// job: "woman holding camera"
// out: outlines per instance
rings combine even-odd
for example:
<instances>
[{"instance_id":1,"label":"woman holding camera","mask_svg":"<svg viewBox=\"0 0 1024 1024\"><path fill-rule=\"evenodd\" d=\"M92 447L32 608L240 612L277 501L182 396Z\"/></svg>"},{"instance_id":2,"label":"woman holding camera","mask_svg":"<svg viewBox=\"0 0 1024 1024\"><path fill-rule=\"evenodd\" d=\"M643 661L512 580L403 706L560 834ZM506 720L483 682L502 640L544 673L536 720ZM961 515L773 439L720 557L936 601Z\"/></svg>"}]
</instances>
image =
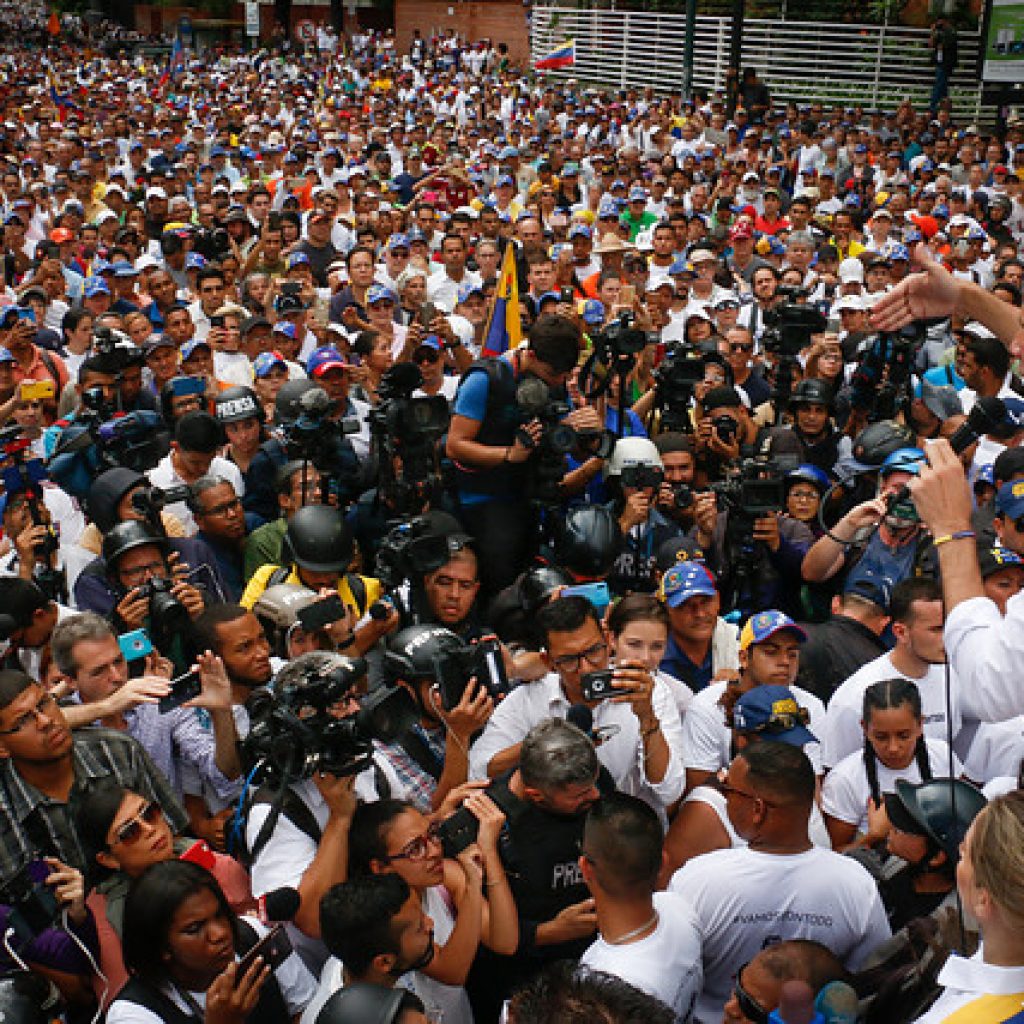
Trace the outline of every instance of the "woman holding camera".
<instances>
[{"instance_id":1,"label":"woman holding camera","mask_svg":"<svg viewBox=\"0 0 1024 1024\"><path fill-rule=\"evenodd\" d=\"M315 982L298 957L291 953L273 970L261 954L240 963L240 959L264 937L265 929L256 922L236 916L216 880L208 871L188 861L171 860L148 867L132 884L124 908L123 950L131 978L113 1001L107 1015L107 1024L177 1024L189 1020L213 1024L275 1024L296 1018L315 993Z\"/></svg>"},{"instance_id":2,"label":"woman holding camera","mask_svg":"<svg viewBox=\"0 0 1024 1024\"><path fill-rule=\"evenodd\" d=\"M453 858L445 858L440 820L432 820L406 802L391 799L358 806L350 829L349 875L395 872L420 896L424 912L433 920L437 953L428 965L413 975L411 986L427 1006L438 1010L445 1024L472 1024L472 1015L464 985L481 942L497 953L513 955L519 942L516 908L497 846L505 816L486 794L468 786L456 790L438 813L438 819L446 818L459 803L479 821L477 839Z\"/></svg>"}]
</instances>

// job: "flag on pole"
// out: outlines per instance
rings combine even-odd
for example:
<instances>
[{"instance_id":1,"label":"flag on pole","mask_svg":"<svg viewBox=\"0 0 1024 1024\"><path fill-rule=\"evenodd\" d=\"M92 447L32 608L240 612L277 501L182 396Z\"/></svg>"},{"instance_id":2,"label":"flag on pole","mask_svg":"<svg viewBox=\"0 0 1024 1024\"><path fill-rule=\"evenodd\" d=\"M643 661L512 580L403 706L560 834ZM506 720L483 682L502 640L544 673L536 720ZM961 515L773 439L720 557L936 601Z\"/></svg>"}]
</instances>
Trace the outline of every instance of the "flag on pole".
<instances>
[{"instance_id":1,"label":"flag on pole","mask_svg":"<svg viewBox=\"0 0 1024 1024\"><path fill-rule=\"evenodd\" d=\"M176 36L174 40L167 64L158 82L158 86L162 88L184 67L184 54L180 38Z\"/></svg>"},{"instance_id":2,"label":"flag on pole","mask_svg":"<svg viewBox=\"0 0 1024 1024\"><path fill-rule=\"evenodd\" d=\"M69 111L78 111L78 107L70 100L70 94L61 94L57 88L57 80L53 71L52 67L47 67L47 74L48 87L50 99L56 108L58 119L62 125L66 121Z\"/></svg>"},{"instance_id":3,"label":"flag on pole","mask_svg":"<svg viewBox=\"0 0 1024 1024\"><path fill-rule=\"evenodd\" d=\"M482 356L495 356L521 345L523 339L520 315L518 281L514 245L510 242L506 247L497 284L492 301L482 347Z\"/></svg>"},{"instance_id":4,"label":"flag on pole","mask_svg":"<svg viewBox=\"0 0 1024 1024\"><path fill-rule=\"evenodd\" d=\"M575 48L575 38L566 41L560 46L534 62L534 70L554 70L574 66L576 57Z\"/></svg>"},{"instance_id":5,"label":"flag on pole","mask_svg":"<svg viewBox=\"0 0 1024 1024\"><path fill-rule=\"evenodd\" d=\"M52 10L46 24L46 30L49 35L54 38L60 34L61 30L60 21L56 10Z\"/></svg>"}]
</instances>

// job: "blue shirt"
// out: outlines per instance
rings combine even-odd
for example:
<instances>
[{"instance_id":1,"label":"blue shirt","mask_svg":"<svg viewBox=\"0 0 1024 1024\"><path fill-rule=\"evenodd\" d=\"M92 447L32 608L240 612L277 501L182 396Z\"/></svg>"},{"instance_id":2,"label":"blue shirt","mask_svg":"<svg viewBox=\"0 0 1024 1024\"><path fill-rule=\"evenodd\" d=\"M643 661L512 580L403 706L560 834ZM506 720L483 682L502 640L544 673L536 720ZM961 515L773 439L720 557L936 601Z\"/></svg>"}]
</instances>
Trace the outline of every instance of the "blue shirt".
<instances>
[{"instance_id":1,"label":"blue shirt","mask_svg":"<svg viewBox=\"0 0 1024 1024\"><path fill-rule=\"evenodd\" d=\"M708 652L702 663L698 667L679 647L670 631L665 653L658 668L685 683L695 692L705 689L712 681L713 669L712 645L709 643Z\"/></svg>"}]
</instances>

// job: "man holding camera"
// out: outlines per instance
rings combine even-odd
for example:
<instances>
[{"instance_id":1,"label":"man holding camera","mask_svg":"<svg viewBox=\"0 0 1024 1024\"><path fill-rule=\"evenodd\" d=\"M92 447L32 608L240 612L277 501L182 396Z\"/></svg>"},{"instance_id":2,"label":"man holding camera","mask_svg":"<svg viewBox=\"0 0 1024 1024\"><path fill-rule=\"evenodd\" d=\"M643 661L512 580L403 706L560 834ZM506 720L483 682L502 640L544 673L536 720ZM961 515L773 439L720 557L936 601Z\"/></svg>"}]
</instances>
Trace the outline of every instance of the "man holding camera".
<instances>
[{"instance_id":1,"label":"man holding camera","mask_svg":"<svg viewBox=\"0 0 1024 1024\"><path fill-rule=\"evenodd\" d=\"M537 624L546 645L542 656L549 672L542 680L515 689L497 706L482 735L474 743L470 753L470 778L498 777L518 765L523 737L536 725L552 716L587 723L600 740L597 755L619 789L644 798L657 809L665 810L682 795L686 775L678 752L682 750L682 726L669 688L640 666L626 662L609 671L607 642L595 607L585 597L573 596L553 600L537 614Z\"/></svg>"},{"instance_id":2,"label":"man holding camera","mask_svg":"<svg viewBox=\"0 0 1024 1024\"><path fill-rule=\"evenodd\" d=\"M531 329L528 345L495 360L480 360L468 370L456 396L447 441L447 455L456 462L458 495L463 523L477 541L485 589L490 595L511 583L529 555L534 540L535 524L528 502L530 472L544 428L536 418L523 425L516 404L517 387L526 378L537 378L550 388L553 397L564 397L566 384L576 364L580 346L579 328L571 321L557 316L542 316ZM576 430L600 430L603 426L596 411L590 407L572 410L562 421Z\"/></svg>"}]
</instances>

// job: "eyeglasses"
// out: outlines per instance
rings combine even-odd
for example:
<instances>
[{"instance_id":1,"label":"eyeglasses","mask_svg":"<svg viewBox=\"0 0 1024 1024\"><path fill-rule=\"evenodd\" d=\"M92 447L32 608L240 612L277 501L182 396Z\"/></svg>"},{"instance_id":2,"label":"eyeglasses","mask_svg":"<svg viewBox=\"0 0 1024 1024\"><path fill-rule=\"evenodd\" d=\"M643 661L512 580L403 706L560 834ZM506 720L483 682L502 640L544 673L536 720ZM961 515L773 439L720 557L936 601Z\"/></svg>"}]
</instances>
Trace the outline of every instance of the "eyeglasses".
<instances>
[{"instance_id":1,"label":"eyeglasses","mask_svg":"<svg viewBox=\"0 0 1024 1024\"><path fill-rule=\"evenodd\" d=\"M753 343L745 344L734 343L729 346L731 352L735 353L746 352L752 352L754 348Z\"/></svg>"},{"instance_id":2,"label":"eyeglasses","mask_svg":"<svg viewBox=\"0 0 1024 1024\"><path fill-rule=\"evenodd\" d=\"M415 363L436 363L441 357L440 351L432 349L425 349L415 353L413 358Z\"/></svg>"},{"instance_id":3,"label":"eyeglasses","mask_svg":"<svg viewBox=\"0 0 1024 1024\"><path fill-rule=\"evenodd\" d=\"M240 498L236 497L219 505L201 511L200 515L218 517L232 513L240 512L242 508L242 502Z\"/></svg>"},{"instance_id":4,"label":"eyeglasses","mask_svg":"<svg viewBox=\"0 0 1024 1024\"><path fill-rule=\"evenodd\" d=\"M39 700L34 707L18 717L10 728L0 731L0 736L14 735L26 728L39 718L49 720L49 713L56 704L56 700L50 693L46 693Z\"/></svg>"},{"instance_id":5,"label":"eyeglasses","mask_svg":"<svg viewBox=\"0 0 1024 1024\"><path fill-rule=\"evenodd\" d=\"M743 972L749 964L749 961L737 971L734 987L734 994L741 1012L753 1024L768 1024L770 1012L766 1010L743 988L741 980Z\"/></svg>"},{"instance_id":6,"label":"eyeglasses","mask_svg":"<svg viewBox=\"0 0 1024 1024\"><path fill-rule=\"evenodd\" d=\"M579 671L584 661L589 665L599 667L607 656L607 645L602 641L580 653L571 655L565 655L552 659L552 664L555 669L560 672L570 673Z\"/></svg>"},{"instance_id":7,"label":"eyeglasses","mask_svg":"<svg viewBox=\"0 0 1024 1024\"><path fill-rule=\"evenodd\" d=\"M818 492L814 490L795 490L790 491L789 497L799 501L807 501L816 500L819 496Z\"/></svg>"},{"instance_id":8,"label":"eyeglasses","mask_svg":"<svg viewBox=\"0 0 1024 1024\"><path fill-rule=\"evenodd\" d=\"M389 863L401 859L406 859L412 861L420 861L425 859L430 855L431 846L440 847L440 823L432 823L422 836L416 837L408 843L396 854L387 856L384 860Z\"/></svg>"},{"instance_id":9,"label":"eyeglasses","mask_svg":"<svg viewBox=\"0 0 1024 1024\"><path fill-rule=\"evenodd\" d=\"M166 570L163 561L155 561L129 569L120 570L120 575L125 582L130 584L144 581L147 576L152 576L160 574Z\"/></svg>"},{"instance_id":10,"label":"eyeglasses","mask_svg":"<svg viewBox=\"0 0 1024 1024\"><path fill-rule=\"evenodd\" d=\"M163 817L162 808L155 802L149 802L141 809L139 813L120 827L117 831L113 845L119 844L129 846L134 845L141 837L144 823L148 828L153 829Z\"/></svg>"}]
</instances>

